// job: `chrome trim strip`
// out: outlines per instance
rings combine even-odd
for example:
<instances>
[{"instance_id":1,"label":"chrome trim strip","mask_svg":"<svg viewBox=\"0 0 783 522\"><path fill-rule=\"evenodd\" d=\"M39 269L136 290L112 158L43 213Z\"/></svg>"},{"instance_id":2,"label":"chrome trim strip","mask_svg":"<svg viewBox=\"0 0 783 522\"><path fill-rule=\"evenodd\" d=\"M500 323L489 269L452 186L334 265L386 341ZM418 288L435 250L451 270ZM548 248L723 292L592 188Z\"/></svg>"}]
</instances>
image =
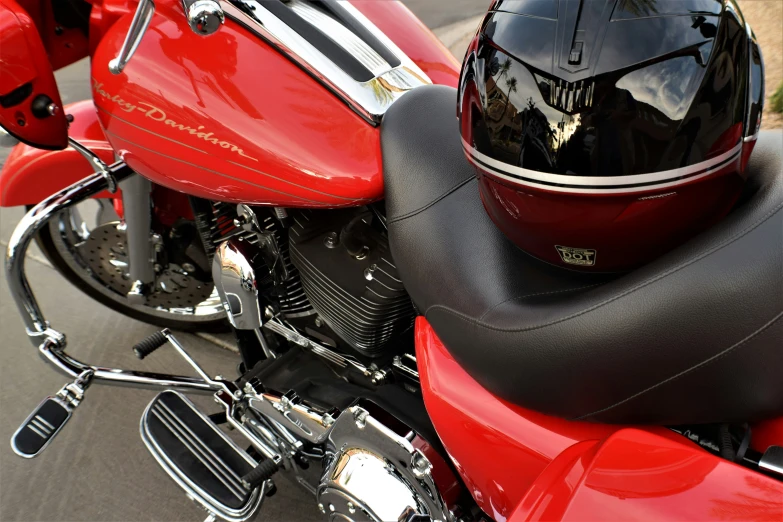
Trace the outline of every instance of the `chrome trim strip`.
<instances>
[{"instance_id":1,"label":"chrome trim strip","mask_svg":"<svg viewBox=\"0 0 783 522\"><path fill-rule=\"evenodd\" d=\"M777 474L783 476L783 447L777 446L770 446L763 455L758 464L760 468Z\"/></svg>"},{"instance_id":2,"label":"chrome trim strip","mask_svg":"<svg viewBox=\"0 0 783 522\"><path fill-rule=\"evenodd\" d=\"M463 139L463 146L468 156L500 173L507 174L506 179L516 182L524 182L517 177L522 177L532 180L561 185L592 187L600 191L600 186L617 187L621 190L628 190L622 185L634 185L644 183L664 183L676 181L684 177L712 169L730 160L742 150L742 143L738 143L733 149L716 157L690 166L659 172L635 175L603 177L587 176L574 176L546 173L512 166L494 159L476 150ZM691 177L684 181L689 181L696 178ZM648 191L649 186L641 188Z\"/></svg>"},{"instance_id":3,"label":"chrome trim strip","mask_svg":"<svg viewBox=\"0 0 783 522\"><path fill-rule=\"evenodd\" d=\"M37 415L36 414L35 418L39 423L44 425L48 428L48 432L54 431L55 427L44 418Z\"/></svg>"},{"instance_id":4,"label":"chrome trim strip","mask_svg":"<svg viewBox=\"0 0 783 522\"><path fill-rule=\"evenodd\" d=\"M389 107L400 97L412 89L432 83L425 73L376 26L348 1L339 0L340 6L369 31L400 61L400 65L393 68L365 43L337 21L320 12L317 17L328 17L332 22L323 22L315 27L350 53L376 76L367 82L356 81L308 41L275 16L260 3L254 0L244 0L242 10L229 0L221 0L221 5L227 17L242 25L272 45L338 96L355 111L372 124L378 124ZM292 9L311 25L317 18L296 2Z\"/></svg>"},{"instance_id":5,"label":"chrome trim strip","mask_svg":"<svg viewBox=\"0 0 783 522\"><path fill-rule=\"evenodd\" d=\"M30 422L27 427L39 436L44 439L46 439L48 435L45 435L35 427L33 426L34 422L35 421L30 421Z\"/></svg>"},{"instance_id":6,"label":"chrome trim strip","mask_svg":"<svg viewBox=\"0 0 783 522\"><path fill-rule=\"evenodd\" d=\"M288 4L291 9L302 18L328 35L339 45L353 56L376 77L380 76L392 69L388 62L366 43L349 29L333 18L309 4L300 0L291 0Z\"/></svg>"}]
</instances>

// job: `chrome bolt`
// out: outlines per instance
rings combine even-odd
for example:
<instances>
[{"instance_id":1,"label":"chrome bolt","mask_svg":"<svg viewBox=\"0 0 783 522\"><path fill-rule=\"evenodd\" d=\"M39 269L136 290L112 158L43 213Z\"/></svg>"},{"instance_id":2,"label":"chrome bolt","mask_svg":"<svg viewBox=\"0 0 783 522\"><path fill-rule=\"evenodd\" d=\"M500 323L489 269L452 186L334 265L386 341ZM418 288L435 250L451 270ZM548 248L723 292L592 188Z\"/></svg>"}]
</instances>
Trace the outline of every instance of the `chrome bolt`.
<instances>
[{"instance_id":1,"label":"chrome bolt","mask_svg":"<svg viewBox=\"0 0 783 522\"><path fill-rule=\"evenodd\" d=\"M195 268L193 264L189 263L183 263L182 268L187 272L191 272L195 271Z\"/></svg>"},{"instance_id":2,"label":"chrome bolt","mask_svg":"<svg viewBox=\"0 0 783 522\"><path fill-rule=\"evenodd\" d=\"M242 391L240 390L236 390L233 395L236 399L241 399L243 395Z\"/></svg>"},{"instance_id":3,"label":"chrome bolt","mask_svg":"<svg viewBox=\"0 0 783 522\"><path fill-rule=\"evenodd\" d=\"M412 470L415 476L420 478L424 476L429 474L432 466L428 459L417 449L412 457L411 462Z\"/></svg>"},{"instance_id":4,"label":"chrome bolt","mask_svg":"<svg viewBox=\"0 0 783 522\"><path fill-rule=\"evenodd\" d=\"M356 424L359 429L364 429L366 425L366 420L368 416L368 412L362 409L358 409L354 411L354 419Z\"/></svg>"},{"instance_id":5,"label":"chrome bolt","mask_svg":"<svg viewBox=\"0 0 783 522\"><path fill-rule=\"evenodd\" d=\"M386 373L383 371L375 371L372 375L371 381L373 385L378 385L384 382L386 378Z\"/></svg>"},{"instance_id":6,"label":"chrome bolt","mask_svg":"<svg viewBox=\"0 0 783 522\"><path fill-rule=\"evenodd\" d=\"M325 514L326 512L324 505L322 503L318 503L318 508L321 512Z\"/></svg>"},{"instance_id":7,"label":"chrome bolt","mask_svg":"<svg viewBox=\"0 0 783 522\"><path fill-rule=\"evenodd\" d=\"M338 245L339 239L337 233L333 232L330 232L324 239L324 245L328 248L334 248Z\"/></svg>"},{"instance_id":8,"label":"chrome bolt","mask_svg":"<svg viewBox=\"0 0 783 522\"><path fill-rule=\"evenodd\" d=\"M322 416L322 424L326 427L328 427L334 424L335 420L330 414L327 413Z\"/></svg>"},{"instance_id":9,"label":"chrome bolt","mask_svg":"<svg viewBox=\"0 0 783 522\"><path fill-rule=\"evenodd\" d=\"M330 503L328 507L329 507L329 511L331 512L335 512L335 508L333 504Z\"/></svg>"},{"instance_id":10,"label":"chrome bolt","mask_svg":"<svg viewBox=\"0 0 783 522\"><path fill-rule=\"evenodd\" d=\"M46 108L48 114L52 116L56 115L59 111L59 106L54 103L50 103Z\"/></svg>"},{"instance_id":11,"label":"chrome bolt","mask_svg":"<svg viewBox=\"0 0 783 522\"><path fill-rule=\"evenodd\" d=\"M316 317L315 321L315 325L318 327L322 327L324 324L324 322L322 318L320 317Z\"/></svg>"},{"instance_id":12,"label":"chrome bolt","mask_svg":"<svg viewBox=\"0 0 783 522\"><path fill-rule=\"evenodd\" d=\"M347 507L350 514L354 514L356 511L356 509L353 503L349 501L347 504Z\"/></svg>"},{"instance_id":13,"label":"chrome bolt","mask_svg":"<svg viewBox=\"0 0 783 522\"><path fill-rule=\"evenodd\" d=\"M252 386L248 381L246 384L245 382L244 389L245 393L249 394L253 394L255 391Z\"/></svg>"}]
</instances>

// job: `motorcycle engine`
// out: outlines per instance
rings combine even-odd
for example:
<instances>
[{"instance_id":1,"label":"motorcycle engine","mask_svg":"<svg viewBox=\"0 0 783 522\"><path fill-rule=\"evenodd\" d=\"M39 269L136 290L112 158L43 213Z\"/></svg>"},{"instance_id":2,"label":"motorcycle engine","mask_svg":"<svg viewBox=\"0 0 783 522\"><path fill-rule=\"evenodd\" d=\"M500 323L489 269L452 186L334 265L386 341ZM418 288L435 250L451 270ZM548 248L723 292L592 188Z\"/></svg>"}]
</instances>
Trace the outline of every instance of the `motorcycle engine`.
<instances>
[{"instance_id":1,"label":"motorcycle engine","mask_svg":"<svg viewBox=\"0 0 783 522\"><path fill-rule=\"evenodd\" d=\"M308 333L328 344L346 344L366 357L376 357L386 354L406 336L412 336L415 311L392 260L381 217L366 208L358 209L297 212L291 216L292 224L289 230L289 242L290 261L298 272L304 292L318 315L313 324L306 328ZM329 329L339 338L334 340Z\"/></svg>"},{"instance_id":2,"label":"motorcycle engine","mask_svg":"<svg viewBox=\"0 0 783 522\"><path fill-rule=\"evenodd\" d=\"M391 257L382 216L365 207L340 210L296 210L282 220L266 209L255 210L259 228L274 235L288 277L280 287L276 286L269 270L257 270L259 295L267 302L273 302L282 317L301 332L322 344L343 352L354 351L363 356L372 359L395 352L394 346L411 346L415 313L411 299L404 288ZM199 228L207 252L214 252L219 244L230 238L252 246L258 244L254 232L238 230L234 223L237 217L236 205L193 201Z\"/></svg>"}]
</instances>

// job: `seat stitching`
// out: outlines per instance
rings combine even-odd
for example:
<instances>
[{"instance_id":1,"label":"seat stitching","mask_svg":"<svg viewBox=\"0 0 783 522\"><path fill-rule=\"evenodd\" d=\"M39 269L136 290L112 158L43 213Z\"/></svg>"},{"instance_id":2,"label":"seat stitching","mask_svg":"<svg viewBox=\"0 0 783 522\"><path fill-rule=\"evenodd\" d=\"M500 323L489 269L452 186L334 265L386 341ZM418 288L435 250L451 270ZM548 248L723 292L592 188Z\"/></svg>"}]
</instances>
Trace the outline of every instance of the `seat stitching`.
<instances>
[{"instance_id":1,"label":"seat stitching","mask_svg":"<svg viewBox=\"0 0 783 522\"><path fill-rule=\"evenodd\" d=\"M716 252L741 238L757 228L777 213L783 208L782 202L756 222L745 229L704 253L686 262L674 267L623 292L602 302L568 316L553 320L547 323L519 329L508 329L496 327L479 321L442 305L432 305L424 313L427 318L432 310L438 309L450 314L461 318L470 323L490 330L513 333L532 331L550 326L573 319L602 307L630 294L642 288L667 277L680 270Z\"/></svg>"},{"instance_id":2,"label":"seat stitching","mask_svg":"<svg viewBox=\"0 0 783 522\"><path fill-rule=\"evenodd\" d=\"M409 212L400 216L398 216L388 221L389 224L404 220L417 214L429 208L437 203L471 181L476 180L475 176L472 176L467 179L462 181L434 200L420 208Z\"/></svg>"},{"instance_id":3,"label":"seat stitching","mask_svg":"<svg viewBox=\"0 0 783 522\"><path fill-rule=\"evenodd\" d=\"M783 311L768 322L746 337L728 348L708 358L701 362L647 388L612 405L585 415L576 418L575 420L581 420L605 412L634 399L665 384L675 380L704 366L711 364L728 355L736 349L747 343L768 329L783 317Z\"/></svg>"},{"instance_id":4,"label":"seat stitching","mask_svg":"<svg viewBox=\"0 0 783 522\"><path fill-rule=\"evenodd\" d=\"M483 314L478 319L480 322L484 317L497 308L511 301L521 300L526 298L572 292L602 285L606 283L595 283L595 284L569 289L554 291L537 293L520 296L512 297L505 300L492 306Z\"/></svg>"}]
</instances>

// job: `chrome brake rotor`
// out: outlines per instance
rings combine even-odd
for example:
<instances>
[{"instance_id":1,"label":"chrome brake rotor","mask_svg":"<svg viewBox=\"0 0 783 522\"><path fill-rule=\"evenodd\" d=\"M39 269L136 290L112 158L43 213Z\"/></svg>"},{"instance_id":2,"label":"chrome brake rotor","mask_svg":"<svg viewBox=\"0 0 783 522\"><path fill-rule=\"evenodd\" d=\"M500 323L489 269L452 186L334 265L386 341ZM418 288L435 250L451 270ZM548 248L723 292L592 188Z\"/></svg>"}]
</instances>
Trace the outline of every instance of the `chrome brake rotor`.
<instances>
[{"instance_id":1,"label":"chrome brake rotor","mask_svg":"<svg viewBox=\"0 0 783 522\"><path fill-rule=\"evenodd\" d=\"M99 226L90 231L89 236L79 247L82 258L95 277L113 291L124 296L129 292L132 283L128 273L129 266L127 248L126 234L119 222L111 222ZM146 305L152 307L169 308L191 308L195 307L210 297L214 285L210 282L199 281L179 265L171 264L156 270L157 276L154 289L147 297Z\"/></svg>"}]
</instances>

